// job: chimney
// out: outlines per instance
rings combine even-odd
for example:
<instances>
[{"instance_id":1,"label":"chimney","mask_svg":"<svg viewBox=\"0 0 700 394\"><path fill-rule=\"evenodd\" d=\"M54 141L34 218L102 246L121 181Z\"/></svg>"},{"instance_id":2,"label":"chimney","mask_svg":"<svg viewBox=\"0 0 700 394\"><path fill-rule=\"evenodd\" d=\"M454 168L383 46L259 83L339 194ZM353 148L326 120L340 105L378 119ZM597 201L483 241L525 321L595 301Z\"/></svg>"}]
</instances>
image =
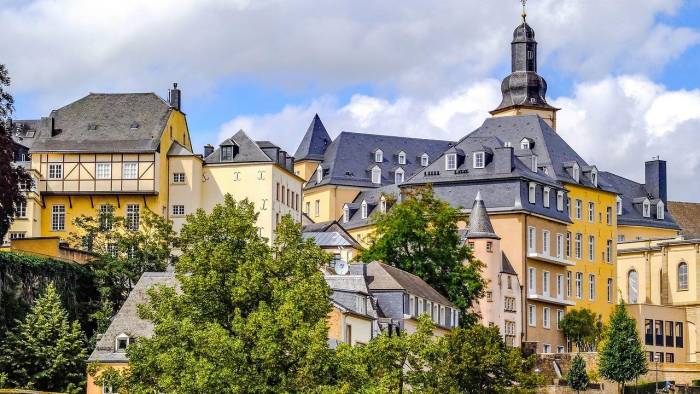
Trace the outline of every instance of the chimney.
<instances>
[{"instance_id":1,"label":"chimney","mask_svg":"<svg viewBox=\"0 0 700 394\"><path fill-rule=\"evenodd\" d=\"M214 147L210 144L208 144L204 146L203 156L205 158L209 156L214 152Z\"/></svg>"},{"instance_id":2,"label":"chimney","mask_svg":"<svg viewBox=\"0 0 700 394\"><path fill-rule=\"evenodd\" d=\"M50 122L51 138L60 134L62 130L55 127L55 119L52 115L50 118Z\"/></svg>"},{"instance_id":3,"label":"chimney","mask_svg":"<svg viewBox=\"0 0 700 394\"><path fill-rule=\"evenodd\" d=\"M177 83L173 83L173 88L169 90L169 101L170 107L171 107L179 111L181 111L181 90L177 88L178 84Z\"/></svg>"},{"instance_id":4,"label":"chimney","mask_svg":"<svg viewBox=\"0 0 700 394\"><path fill-rule=\"evenodd\" d=\"M286 165L287 154L286 151L282 150L281 149L278 153L278 164L283 167L287 166Z\"/></svg>"},{"instance_id":5,"label":"chimney","mask_svg":"<svg viewBox=\"0 0 700 394\"><path fill-rule=\"evenodd\" d=\"M293 173L294 171L294 157L292 156L287 156L285 166L288 171Z\"/></svg>"},{"instance_id":6,"label":"chimney","mask_svg":"<svg viewBox=\"0 0 700 394\"><path fill-rule=\"evenodd\" d=\"M499 147L494 149L494 156L495 172L503 174L504 173L511 173L513 168L514 152L512 147L507 146L505 147Z\"/></svg>"},{"instance_id":7,"label":"chimney","mask_svg":"<svg viewBox=\"0 0 700 394\"><path fill-rule=\"evenodd\" d=\"M655 198L661 199L665 204L667 200L667 185L666 162L657 158L653 160L645 162L645 187L648 193Z\"/></svg>"}]
</instances>

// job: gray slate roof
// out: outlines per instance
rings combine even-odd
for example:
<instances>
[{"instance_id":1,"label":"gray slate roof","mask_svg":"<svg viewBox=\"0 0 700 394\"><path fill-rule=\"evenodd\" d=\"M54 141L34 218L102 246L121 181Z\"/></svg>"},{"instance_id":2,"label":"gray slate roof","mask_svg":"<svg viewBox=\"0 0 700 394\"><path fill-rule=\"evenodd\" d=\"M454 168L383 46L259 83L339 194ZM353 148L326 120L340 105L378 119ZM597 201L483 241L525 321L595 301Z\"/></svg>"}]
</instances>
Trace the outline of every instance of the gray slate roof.
<instances>
[{"instance_id":1,"label":"gray slate roof","mask_svg":"<svg viewBox=\"0 0 700 394\"><path fill-rule=\"evenodd\" d=\"M214 150L212 154L208 156L204 159L206 164L246 163L255 162L274 162L262 149L261 146L247 135L243 130L239 130L235 135L225 140ZM221 161L221 147L226 145L235 145L238 149L238 153L234 152L233 160L227 161ZM261 141L263 147L267 148L266 141Z\"/></svg>"},{"instance_id":2,"label":"gray slate roof","mask_svg":"<svg viewBox=\"0 0 700 394\"><path fill-rule=\"evenodd\" d=\"M347 204L350 210L350 217L348 222L342 222L341 225L346 229L353 229L369 225L372 219L372 214L379 208L382 195L392 196L397 200L400 196L400 191L398 186L391 184L380 188L372 189L367 189L359 193L357 197L351 203ZM363 219L361 213L361 205L362 201L366 201L368 208L367 210L368 214L366 219Z\"/></svg>"},{"instance_id":3,"label":"gray slate roof","mask_svg":"<svg viewBox=\"0 0 700 394\"><path fill-rule=\"evenodd\" d=\"M125 352L115 352L115 343L116 337L123 333L132 338L152 337L154 328L152 323L138 317L138 306L147 302L147 290L157 285L162 285L179 289L179 285L172 272L146 272L141 277L131 292L119 311L114 317L109 327L99 340L88 361L111 362L126 362L127 358Z\"/></svg>"},{"instance_id":4,"label":"gray slate roof","mask_svg":"<svg viewBox=\"0 0 700 394\"><path fill-rule=\"evenodd\" d=\"M167 154L169 156L195 156L195 154L185 147L176 141L173 141L173 142Z\"/></svg>"},{"instance_id":5,"label":"gray slate roof","mask_svg":"<svg viewBox=\"0 0 700 394\"><path fill-rule=\"evenodd\" d=\"M394 291L399 290L440 304L445 306L456 307L449 300L435 290L419 277L397 268L376 261L367 264L367 281L370 291Z\"/></svg>"},{"instance_id":6,"label":"gray slate roof","mask_svg":"<svg viewBox=\"0 0 700 394\"><path fill-rule=\"evenodd\" d=\"M49 118L43 118L39 127L39 136L32 147L32 151L53 152L139 152L154 151L158 148L161 136L164 131L172 109L163 99L153 93L101 94L92 93L87 96L52 112ZM61 130L59 134L51 136L51 118L54 118L54 128Z\"/></svg>"},{"instance_id":7,"label":"gray slate roof","mask_svg":"<svg viewBox=\"0 0 700 394\"><path fill-rule=\"evenodd\" d=\"M404 170L404 180L423 169L420 162L420 157L423 153L427 153L432 161L449 148L451 142L445 141L349 132L343 131L326 149L321 165L324 170L323 180L318 184L315 172L306 185L306 189L328 184L374 188L394 183L394 174L396 169L400 167ZM371 169L376 165L382 170L381 185L371 183ZM382 149L384 159L382 163L375 163L374 152L378 149ZM401 166L398 162L398 154L402 151L406 153L406 164Z\"/></svg>"},{"instance_id":8,"label":"gray slate roof","mask_svg":"<svg viewBox=\"0 0 700 394\"><path fill-rule=\"evenodd\" d=\"M617 217L618 225L643 226L661 228L666 228L680 230L675 220L666 207L666 211L663 220L656 219L656 208L653 204L651 211L651 217L647 218L643 216L641 201L647 198L654 204L656 203L652 195L648 192L643 184L639 183L609 172L600 172L599 177L607 183L612 185L619 194L622 200L622 214Z\"/></svg>"},{"instance_id":9,"label":"gray slate roof","mask_svg":"<svg viewBox=\"0 0 700 394\"><path fill-rule=\"evenodd\" d=\"M316 223L310 222L302 225L302 235L304 239L309 238L313 238L316 244L321 247L349 246L358 249L363 249L354 237L347 232L345 228L336 221L326 221L324 222Z\"/></svg>"},{"instance_id":10,"label":"gray slate roof","mask_svg":"<svg viewBox=\"0 0 700 394\"><path fill-rule=\"evenodd\" d=\"M332 140L319 117L316 113L294 155L295 160L311 160L322 161L324 158L324 154Z\"/></svg>"},{"instance_id":11,"label":"gray slate roof","mask_svg":"<svg viewBox=\"0 0 700 394\"><path fill-rule=\"evenodd\" d=\"M478 191L469 217L469 220L467 238L483 238L500 239L496 234L494 230L484 203L479 192Z\"/></svg>"},{"instance_id":12,"label":"gray slate roof","mask_svg":"<svg viewBox=\"0 0 700 394\"><path fill-rule=\"evenodd\" d=\"M512 265L506 255L505 252L502 252L501 268L500 272L508 274L517 276L517 272L514 269Z\"/></svg>"},{"instance_id":13,"label":"gray slate roof","mask_svg":"<svg viewBox=\"0 0 700 394\"><path fill-rule=\"evenodd\" d=\"M41 120L12 120L12 122L9 126L11 129L13 142L28 149L31 149L37 136L37 131L41 123Z\"/></svg>"}]
</instances>

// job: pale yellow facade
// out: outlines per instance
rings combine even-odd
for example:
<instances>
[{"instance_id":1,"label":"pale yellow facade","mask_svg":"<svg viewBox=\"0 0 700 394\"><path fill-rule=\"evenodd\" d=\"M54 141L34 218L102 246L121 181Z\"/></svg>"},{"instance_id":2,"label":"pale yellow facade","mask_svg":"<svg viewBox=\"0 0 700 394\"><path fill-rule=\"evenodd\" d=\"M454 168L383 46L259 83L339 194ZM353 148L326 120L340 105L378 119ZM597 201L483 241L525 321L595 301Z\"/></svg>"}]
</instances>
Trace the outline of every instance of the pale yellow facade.
<instances>
[{"instance_id":1,"label":"pale yellow facade","mask_svg":"<svg viewBox=\"0 0 700 394\"><path fill-rule=\"evenodd\" d=\"M361 188L332 185L325 185L316 187L304 191L303 199L304 203L303 208L305 213L315 222L322 222L332 220L339 220L342 216L342 211L345 204L353 201L362 190Z\"/></svg>"},{"instance_id":2,"label":"pale yellow facade","mask_svg":"<svg viewBox=\"0 0 700 394\"><path fill-rule=\"evenodd\" d=\"M110 367L118 371L121 371L128 367L128 363L104 363L96 365L96 369L95 377L88 373L87 375L87 379L86 394L101 394L108 393L111 391L104 391L102 386L96 384L95 380L99 378L101 371ZM118 391L112 390L116 393Z\"/></svg>"},{"instance_id":3,"label":"pale yellow facade","mask_svg":"<svg viewBox=\"0 0 700 394\"><path fill-rule=\"evenodd\" d=\"M329 314L327 319L328 329L328 338L354 346L360 344L366 344L373 338L373 320L369 318L346 312L334 305L333 309Z\"/></svg>"},{"instance_id":4,"label":"pale yellow facade","mask_svg":"<svg viewBox=\"0 0 700 394\"><path fill-rule=\"evenodd\" d=\"M306 182L310 179L312 175L318 167L319 163L320 162L307 160L303 160L301 161L295 162L294 167L294 173L301 178Z\"/></svg>"},{"instance_id":5,"label":"pale yellow facade","mask_svg":"<svg viewBox=\"0 0 700 394\"><path fill-rule=\"evenodd\" d=\"M618 236L617 240L621 242L630 241L656 239L666 239L678 237L678 230L666 228L650 227L620 225L618 228Z\"/></svg>"}]
</instances>

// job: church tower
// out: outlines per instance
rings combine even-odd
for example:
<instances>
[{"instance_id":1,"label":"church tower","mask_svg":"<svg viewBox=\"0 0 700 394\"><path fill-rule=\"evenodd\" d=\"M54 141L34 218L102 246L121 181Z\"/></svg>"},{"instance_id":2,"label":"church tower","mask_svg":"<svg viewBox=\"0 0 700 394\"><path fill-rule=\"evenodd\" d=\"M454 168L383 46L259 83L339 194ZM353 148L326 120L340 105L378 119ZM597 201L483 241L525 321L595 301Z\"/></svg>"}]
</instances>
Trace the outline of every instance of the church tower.
<instances>
[{"instance_id":1,"label":"church tower","mask_svg":"<svg viewBox=\"0 0 700 394\"><path fill-rule=\"evenodd\" d=\"M554 129L556 129L556 113L558 109L549 105L546 101L546 95L547 85L545 80L537 74L537 44L534 30L527 24L525 10L523 6L522 22L514 31L511 46L511 55L512 73L503 80L501 87L503 98L499 106L491 112L492 116L509 116L531 114L537 114Z\"/></svg>"}]
</instances>

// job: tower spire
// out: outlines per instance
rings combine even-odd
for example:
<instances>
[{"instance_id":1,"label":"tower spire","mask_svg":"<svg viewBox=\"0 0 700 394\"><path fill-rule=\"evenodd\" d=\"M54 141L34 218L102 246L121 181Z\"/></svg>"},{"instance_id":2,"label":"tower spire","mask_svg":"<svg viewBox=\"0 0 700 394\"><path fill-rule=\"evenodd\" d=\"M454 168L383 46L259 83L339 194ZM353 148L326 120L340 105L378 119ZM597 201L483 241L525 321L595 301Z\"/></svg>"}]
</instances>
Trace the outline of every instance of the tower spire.
<instances>
[{"instance_id":1,"label":"tower spire","mask_svg":"<svg viewBox=\"0 0 700 394\"><path fill-rule=\"evenodd\" d=\"M522 6L522 14L521 14L523 21L523 23L526 23L526 17L527 15L526 10L526 6L527 0L521 0Z\"/></svg>"}]
</instances>

